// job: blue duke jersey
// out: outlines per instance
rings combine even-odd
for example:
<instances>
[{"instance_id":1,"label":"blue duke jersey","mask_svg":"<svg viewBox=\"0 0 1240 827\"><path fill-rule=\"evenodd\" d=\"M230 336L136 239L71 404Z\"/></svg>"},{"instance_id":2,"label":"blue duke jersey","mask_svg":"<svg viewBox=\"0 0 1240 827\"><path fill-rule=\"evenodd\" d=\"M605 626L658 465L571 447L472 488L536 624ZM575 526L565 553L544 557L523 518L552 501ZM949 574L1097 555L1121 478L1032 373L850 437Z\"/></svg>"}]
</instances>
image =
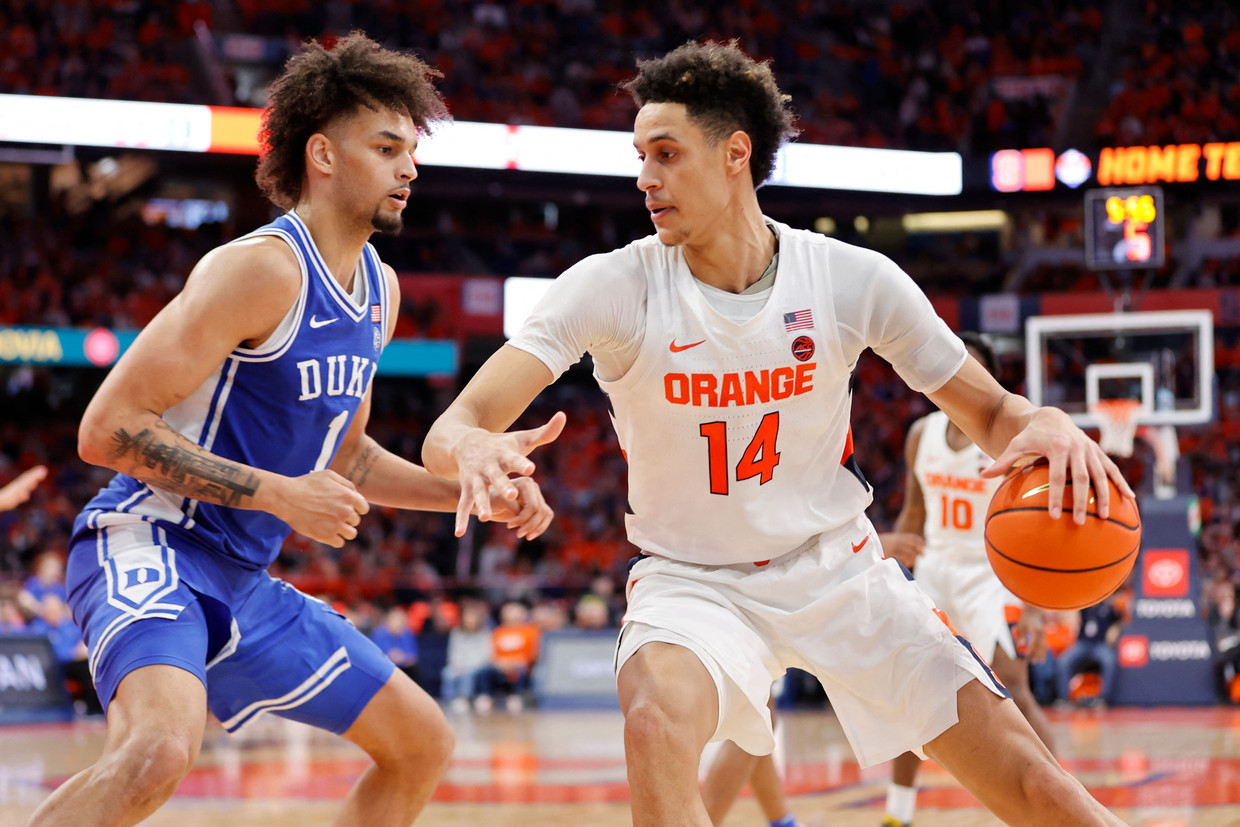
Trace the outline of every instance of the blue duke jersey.
<instances>
[{"instance_id":1,"label":"blue duke jersey","mask_svg":"<svg viewBox=\"0 0 1240 827\"><path fill-rule=\"evenodd\" d=\"M384 344L389 308L388 286L374 247L366 245L355 276L352 296L330 274L301 218L290 212L245 237L272 235L283 239L292 248L301 269L301 293L273 335L253 349L238 347L200 387L179 404L164 412L163 419L181 434L220 457L292 477L327 468L372 381ZM285 522L266 512L225 507L177 495L120 473L88 504L81 518L89 529L143 522L191 531L204 545L248 567L266 567L275 559L290 528Z\"/></svg>"}]
</instances>

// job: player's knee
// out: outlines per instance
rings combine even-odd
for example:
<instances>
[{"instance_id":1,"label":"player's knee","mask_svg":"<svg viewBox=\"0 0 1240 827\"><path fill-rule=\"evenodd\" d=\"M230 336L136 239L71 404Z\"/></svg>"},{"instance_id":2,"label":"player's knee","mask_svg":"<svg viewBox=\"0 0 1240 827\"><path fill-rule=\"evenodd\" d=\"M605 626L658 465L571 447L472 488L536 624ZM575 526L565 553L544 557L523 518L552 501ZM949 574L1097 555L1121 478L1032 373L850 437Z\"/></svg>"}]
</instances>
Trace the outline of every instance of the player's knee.
<instances>
[{"instance_id":1,"label":"player's knee","mask_svg":"<svg viewBox=\"0 0 1240 827\"><path fill-rule=\"evenodd\" d=\"M637 701L628 708L625 719L625 738L626 748L640 752L663 750L682 741L687 743L690 739L690 733L685 721L681 720L666 705L652 701Z\"/></svg>"},{"instance_id":2,"label":"player's knee","mask_svg":"<svg viewBox=\"0 0 1240 827\"><path fill-rule=\"evenodd\" d=\"M170 797L180 782L189 772L196 756L196 748L183 738L161 734L129 738L113 755L107 770L116 774L135 802L165 800Z\"/></svg>"},{"instance_id":3,"label":"player's knee","mask_svg":"<svg viewBox=\"0 0 1240 827\"><path fill-rule=\"evenodd\" d=\"M440 713L418 717L415 726L408 727L406 732L391 740L388 748L376 752L373 756L377 764L389 770L409 773L423 778L427 772L441 773L446 769L455 748L455 735L444 716Z\"/></svg>"}]
</instances>

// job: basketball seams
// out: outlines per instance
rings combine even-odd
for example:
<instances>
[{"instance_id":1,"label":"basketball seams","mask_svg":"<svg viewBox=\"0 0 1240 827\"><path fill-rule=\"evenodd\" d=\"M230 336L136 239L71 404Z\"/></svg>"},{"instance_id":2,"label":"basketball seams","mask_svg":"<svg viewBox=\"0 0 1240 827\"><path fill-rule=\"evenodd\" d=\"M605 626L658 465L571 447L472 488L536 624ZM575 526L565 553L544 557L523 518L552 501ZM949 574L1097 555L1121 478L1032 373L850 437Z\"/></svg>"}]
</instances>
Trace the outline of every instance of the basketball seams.
<instances>
[{"instance_id":1,"label":"basketball seams","mask_svg":"<svg viewBox=\"0 0 1240 827\"><path fill-rule=\"evenodd\" d=\"M1135 504L1120 497L1114 482L1107 481L1114 503L1109 517L1101 518L1096 511L1085 512L1092 519L1079 526L1065 517L1054 521L1049 516L1049 467L1041 460L1006 477L993 496L985 518L984 543L991 568L1009 590L1028 604L1051 610L1072 610L1094 605L1123 586L1139 555L1142 531L1140 511ZM1063 512L1072 513L1072 480L1065 480ZM1092 490L1090 506L1096 508L1095 494Z\"/></svg>"},{"instance_id":2,"label":"basketball seams","mask_svg":"<svg viewBox=\"0 0 1240 827\"><path fill-rule=\"evenodd\" d=\"M1105 564L1086 568L1054 568L1028 563L1004 553L987 538L986 543L989 550L1002 559L1014 565L1033 570L1057 574L1076 574L1101 571L1124 563L1139 551L1140 544L1139 540L1128 553Z\"/></svg>"},{"instance_id":3,"label":"basketball seams","mask_svg":"<svg viewBox=\"0 0 1240 827\"><path fill-rule=\"evenodd\" d=\"M1026 512L1030 511L1047 512L1047 506L1021 506L1019 507L1010 507L988 513L987 524L993 519L1001 515L1014 512ZM1102 518L1095 512L1086 512L1086 516L1117 525L1132 533L1141 530L1141 524L1139 520L1136 524L1129 524L1113 517Z\"/></svg>"}]
</instances>

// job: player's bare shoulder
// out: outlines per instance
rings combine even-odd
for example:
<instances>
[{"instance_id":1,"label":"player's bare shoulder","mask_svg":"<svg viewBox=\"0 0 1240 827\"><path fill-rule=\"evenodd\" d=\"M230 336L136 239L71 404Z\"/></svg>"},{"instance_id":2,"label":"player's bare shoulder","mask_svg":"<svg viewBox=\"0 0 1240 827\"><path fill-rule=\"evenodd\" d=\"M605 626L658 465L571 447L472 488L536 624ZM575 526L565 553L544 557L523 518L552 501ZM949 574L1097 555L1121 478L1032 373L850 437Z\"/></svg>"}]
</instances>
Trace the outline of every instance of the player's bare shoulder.
<instances>
[{"instance_id":1,"label":"player's bare shoulder","mask_svg":"<svg viewBox=\"0 0 1240 827\"><path fill-rule=\"evenodd\" d=\"M242 340L260 339L274 328L297 300L302 286L303 275L298 259L287 243L274 236L255 236L240 239L218 247L207 253L192 270L182 293L174 300L193 315L226 314L232 316L237 327L243 331Z\"/></svg>"}]
</instances>

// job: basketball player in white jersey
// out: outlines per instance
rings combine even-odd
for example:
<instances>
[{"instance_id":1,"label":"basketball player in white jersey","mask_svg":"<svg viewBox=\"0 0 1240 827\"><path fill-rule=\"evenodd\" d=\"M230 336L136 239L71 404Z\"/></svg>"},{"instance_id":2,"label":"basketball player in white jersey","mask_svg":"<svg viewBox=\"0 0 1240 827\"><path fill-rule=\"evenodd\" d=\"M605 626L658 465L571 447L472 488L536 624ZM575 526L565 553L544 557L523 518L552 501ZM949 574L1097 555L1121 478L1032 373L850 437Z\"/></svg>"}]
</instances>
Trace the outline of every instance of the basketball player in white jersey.
<instances>
[{"instance_id":1,"label":"basketball player in white jersey","mask_svg":"<svg viewBox=\"0 0 1240 827\"><path fill-rule=\"evenodd\" d=\"M893 529L898 532L923 535L926 541L915 567L916 582L996 673L1043 743L1054 752L1049 725L1029 686L1027 658L1037 660L1046 655L1042 610L1025 604L1003 586L991 568L985 551L984 522L989 502L1002 479L980 474L992 464L990 458L942 412L934 412L914 422L909 431L905 445L906 473L904 502ZM916 799L916 775L922 759L910 751L894 759L884 827L909 827L913 821ZM978 334L962 333L971 357L997 376L997 362L991 346Z\"/></svg>"},{"instance_id":2,"label":"basketball player in white jersey","mask_svg":"<svg viewBox=\"0 0 1240 827\"><path fill-rule=\"evenodd\" d=\"M873 348L997 459L988 474L999 474L1022 456L1047 456L1053 470L1051 502L1057 502L1068 474L1074 480L1073 519L1083 522L1090 478L1105 492L1107 475L1131 497L1116 467L1064 413L1007 393L972 359L908 276L884 256L772 221L761 213L755 188L770 175L779 146L794 133L791 113L769 70L730 45L689 43L658 60L644 61L627 87L640 107L633 130L642 190L656 234L579 263L558 278L517 336L488 360L427 434L423 458L430 470L462 481L456 530L463 533L470 510L485 516L490 486L503 490L535 469L527 454L564 420L561 412L539 430L504 432L544 388L588 351L629 464L628 536L644 552L631 568L617 661L633 819L636 827L709 825L696 778L702 749L710 740L729 739L756 755L774 747L767 701L772 680L795 665L820 679L859 760L866 767L916 748L933 757L999 817L1017 825L1119 824L1053 759L982 660L936 616L934 608L895 561L885 560L864 510L872 496L851 451L849 378L863 349Z\"/></svg>"},{"instance_id":3,"label":"basketball player in white jersey","mask_svg":"<svg viewBox=\"0 0 1240 827\"><path fill-rule=\"evenodd\" d=\"M356 32L329 51L309 43L274 83L263 120L264 151L257 178L266 195L289 211L250 235L212 251L194 268L183 291L146 327L102 384L80 422L82 459L119 472L78 516L66 571L70 605L89 645L91 674L108 717L102 758L61 785L32 815L31 826L136 825L170 797L197 758L209 710L232 732L266 711L335 732L361 747L374 761L351 790L334 825L406 827L426 804L450 758L454 738L438 705L342 616L266 572L290 530L336 548L355 538L368 505L452 511L462 494L457 486L385 450L365 433L375 364L395 325L398 281L367 241L376 230L397 232L416 171L411 157L421 131L447 114L432 82L435 72L414 57L391 52ZM493 503L520 535L538 535L552 517L535 486Z\"/></svg>"}]
</instances>

